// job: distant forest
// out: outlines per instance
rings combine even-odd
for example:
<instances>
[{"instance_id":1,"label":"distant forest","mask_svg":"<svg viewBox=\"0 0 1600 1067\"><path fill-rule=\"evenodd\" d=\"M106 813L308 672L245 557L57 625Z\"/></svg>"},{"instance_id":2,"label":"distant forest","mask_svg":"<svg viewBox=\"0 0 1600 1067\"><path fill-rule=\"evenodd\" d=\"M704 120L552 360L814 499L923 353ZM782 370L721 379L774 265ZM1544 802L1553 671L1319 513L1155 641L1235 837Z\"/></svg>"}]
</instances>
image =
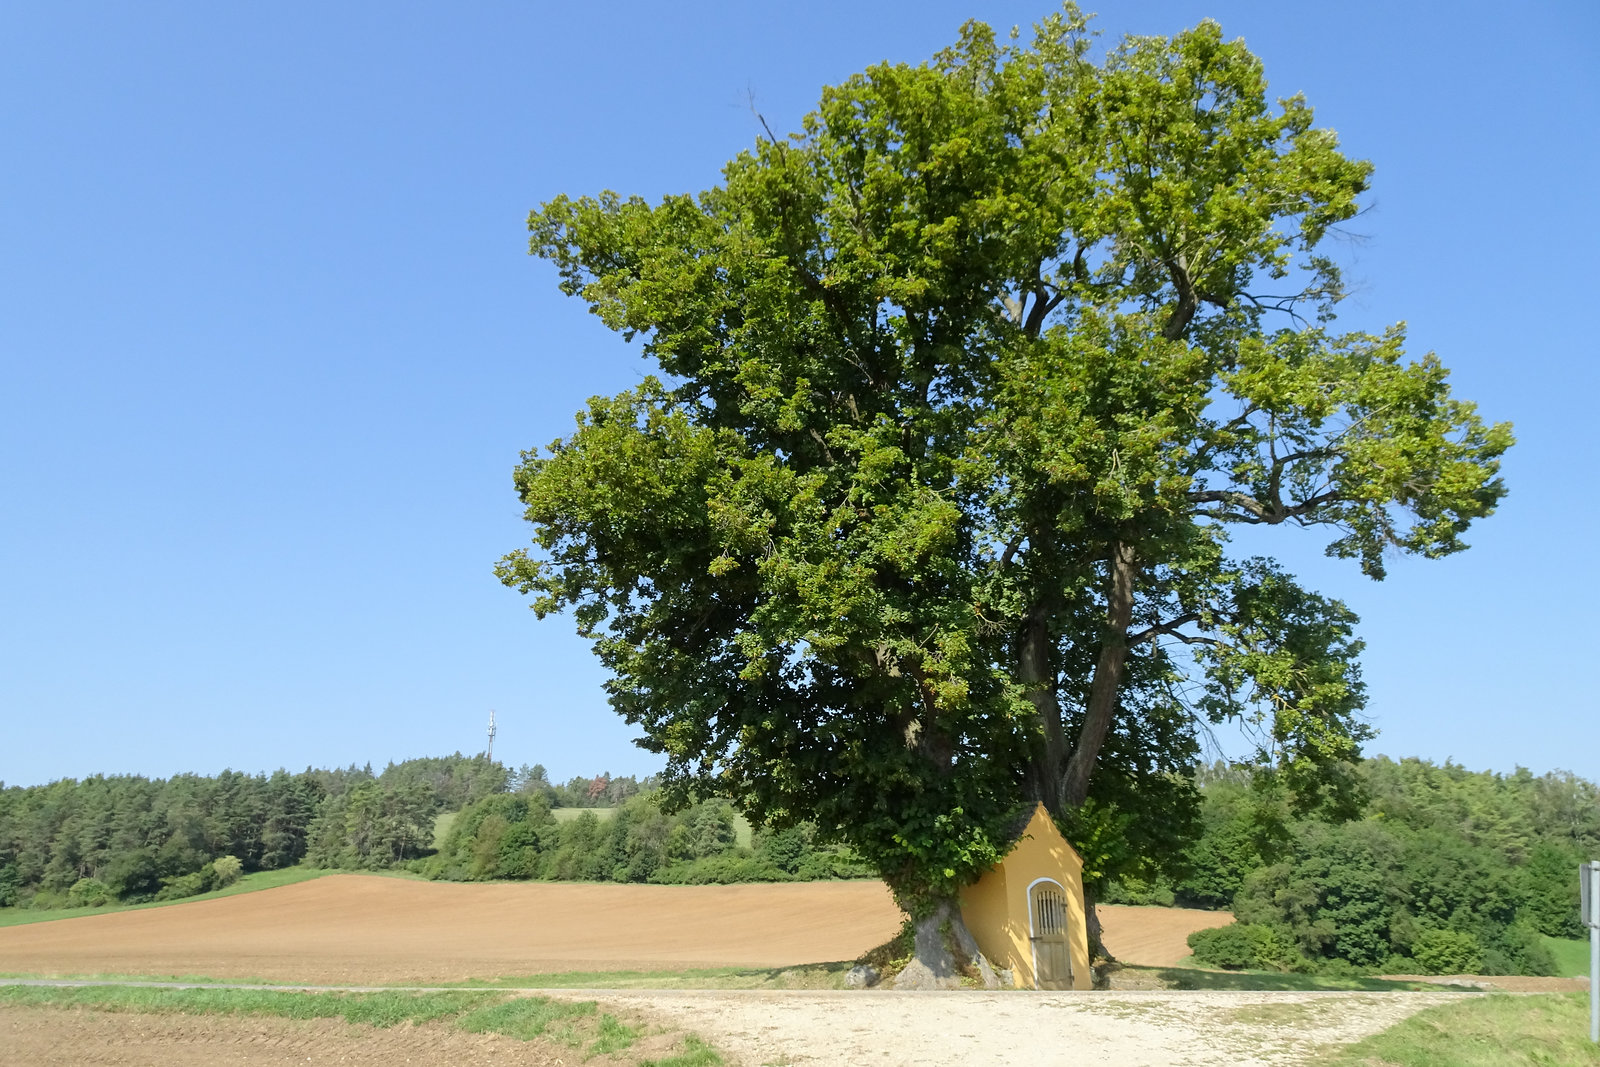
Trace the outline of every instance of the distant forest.
<instances>
[{"instance_id":1,"label":"distant forest","mask_svg":"<svg viewBox=\"0 0 1600 1067\"><path fill-rule=\"evenodd\" d=\"M541 766L508 769L484 757L455 755L393 763L377 774L369 767L257 775L103 776L0 790L0 907L57 908L180 898L222 887L244 873L298 866L337 869L399 869L448 880L525 879L689 883L868 877L871 873L847 848L826 844L809 824L777 831L750 830L725 801L709 800L672 814L660 810L654 780L604 775L552 784ZM1181 856L1156 858L1163 875L1101 886L1101 901L1231 909L1240 922L1193 939L1197 959L1219 966L1328 972L1549 973L1553 962L1541 937L1578 937L1576 865L1600 854L1600 787L1568 773L1474 773L1452 763L1377 758L1354 765L1344 789L1319 797L1293 797L1272 774L1221 765L1197 768L1202 836Z\"/></svg>"},{"instance_id":2,"label":"distant forest","mask_svg":"<svg viewBox=\"0 0 1600 1067\"><path fill-rule=\"evenodd\" d=\"M542 877L562 879L732 881L865 876L871 873L843 850L816 845L810 827L754 836L739 845L731 807L711 801L668 816L654 804L655 780L605 775L552 784L541 766L510 769L483 756L457 755L409 760L374 773L370 766L250 775L228 770L217 776L181 775L165 780L131 776L100 776L39 786L0 788L0 907L56 908L177 899L223 887L244 873L300 866L336 869L406 869L438 878ZM564 808L613 810L560 822L551 811ZM433 854L437 827L452 814L442 852Z\"/></svg>"},{"instance_id":3,"label":"distant forest","mask_svg":"<svg viewBox=\"0 0 1600 1067\"><path fill-rule=\"evenodd\" d=\"M1194 935L1191 944L1199 961L1227 967L1322 972L1551 974L1554 962L1541 937L1579 938L1577 866L1600 855L1600 788L1570 773L1475 773L1452 763L1377 758L1359 763L1338 795L1295 798L1273 776L1220 765L1201 769L1203 835L1174 866L1179 876L1109 885L1104 900L1232 909L1237 925Z\"/></svg>"}]
</instances>

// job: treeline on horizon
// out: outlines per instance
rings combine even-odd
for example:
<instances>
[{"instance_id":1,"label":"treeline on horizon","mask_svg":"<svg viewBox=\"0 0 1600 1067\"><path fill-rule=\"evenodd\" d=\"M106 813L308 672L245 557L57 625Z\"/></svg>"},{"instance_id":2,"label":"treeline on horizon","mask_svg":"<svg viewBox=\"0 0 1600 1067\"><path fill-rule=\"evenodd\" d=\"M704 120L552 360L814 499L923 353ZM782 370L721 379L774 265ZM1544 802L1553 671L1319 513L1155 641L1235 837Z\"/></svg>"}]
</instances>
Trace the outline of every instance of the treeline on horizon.
<instances>
[{"instance_id":1,"label":"treeline on horizon","mask_svg":"<svg viewBox=\"0 0 1600 1067\"><path fill-rule=\"evenodd\" d=\"M245 873L302 866L327 869L404 869L438 878L542 877L555 879L736 881L865 876L871 874L843 850L813 846L810 828L754 836L751 847L737 844L731 807L713 801L667 816L654 803L655 779L602 775L552 784L542 765L510 769L481 755L455 755L393 763L377 774L368 766L259 774L179 775L164 780L127 775L66 779L39 786L0 788L0 907L59 908L178 899L224 887ZM583 817L558 824L554 809L616 809L612 818ZM460 813L439 857L433 848L439 816Z\"/></svg>"},{"instance_id":2,"label":"treeline on horizon","mask_svg":"<svg viewBox=\"0 0 1600 1067\"><path fill-rule=\"evenodd\" d=\"M754 833L741 844L734 809L718 799L666 814L657 803L656 780L604 775L552 784L541 766L508 769L484 757L458 754L386 766L249 775L103 776L0 790L0 907L53 908L180 898L218 888L245 873L299 866L332 869L401 869L441 880L525 879L686 883L803 880L872 875L849 849L826 843L811 825ZM1325 972L1549 974L1553 963L1541 937L1579 937L1575 867L1600 853L1600 787L1576 775L1472 772L1452 763L1378 758L1356 764L1338 797L1302 798L1288 795L1275 775L1220 765L1196 768L1203 834L1180 856L1154 858L1169 874L1144 883L1130 879L1101 887L1101 901L1232 909L1238 924L1196 935L1192 943L1198 960L1218 966Z\"/></svg>"},{"instance_id":3,"label":"treeline on horizon","mask_svg":"<svg viewBox=\"0 0 1600 1067\"><path fill-rule=\"evenodd\" d=\"M1104 901L1232 909L1238 923L1190 937L1198 961L1222 967L1326 973L1553 974L1554 962L1542 937L1580 938L1577 866L1600 855L1600 787L1566 771L1536 776L1523 768L1510 775L1469 771L1456 764L1379 757L1355 764L1341 797L1296 798L1272 775L1218 764L1196 772L1202 795L1203 834L1172 867L1178 876L1108 885Z\"/></svg>"}]
</instances>

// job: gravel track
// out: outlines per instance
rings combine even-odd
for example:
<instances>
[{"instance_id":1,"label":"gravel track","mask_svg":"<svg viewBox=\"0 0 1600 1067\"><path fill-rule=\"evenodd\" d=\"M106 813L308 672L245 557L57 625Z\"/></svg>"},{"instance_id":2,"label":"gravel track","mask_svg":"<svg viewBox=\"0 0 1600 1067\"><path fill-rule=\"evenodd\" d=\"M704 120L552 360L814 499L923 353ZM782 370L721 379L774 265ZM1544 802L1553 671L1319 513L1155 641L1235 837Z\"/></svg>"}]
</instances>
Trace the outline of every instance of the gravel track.
<instances>
[{"instance_id":1,"label":"gravel track","mask_svg":"<svg viewBox=\"0 0 1600 1067\"><path fill-rule=\"evenodd\" d=\"M700 990L524 990L546 997L599 1000L602 1010L652 1022L663 1032L696 1032L723 1052L732 1067L802 1067L806 1065L872 1065L876 1067L1064 1067L1082 1064L1137 1067L1292 1067L1326 1045L1347 1043L1392 1025L1417 1011L1470 994L1229 992L1091 993ZM82 1010L0 1009L0 1065L104 1065L110 1067L347 1063L382 1067L402 1063L546 1065L562 1062L547 1050L506 1039L463 1034L440 1025L379 1030L326 1021L118 1014ZM86 984L2 979L0 984Z\"/></svg>"}]
</instances>

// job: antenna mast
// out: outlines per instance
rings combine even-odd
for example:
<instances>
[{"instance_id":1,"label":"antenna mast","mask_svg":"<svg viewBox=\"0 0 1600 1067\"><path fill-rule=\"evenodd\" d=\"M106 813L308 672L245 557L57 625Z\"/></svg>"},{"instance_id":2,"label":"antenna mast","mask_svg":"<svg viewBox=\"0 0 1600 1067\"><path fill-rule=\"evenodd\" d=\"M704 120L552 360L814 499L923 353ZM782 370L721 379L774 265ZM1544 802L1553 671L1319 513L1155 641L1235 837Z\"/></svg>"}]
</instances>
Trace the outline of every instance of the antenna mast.
<instances>
[{"instance_id":1,"label":"antenna mast","mask_svg":"<svg viewBox=\"0 0 1600 1067\"><path fill-rule=\"evenodd\" d=\"M489 715L488 730L487 729L488 738L487 758L492 762L492 753L494 740L496 736L497 730L495 719L495 713L492 708Z\"/></svg>"}]
</instances>

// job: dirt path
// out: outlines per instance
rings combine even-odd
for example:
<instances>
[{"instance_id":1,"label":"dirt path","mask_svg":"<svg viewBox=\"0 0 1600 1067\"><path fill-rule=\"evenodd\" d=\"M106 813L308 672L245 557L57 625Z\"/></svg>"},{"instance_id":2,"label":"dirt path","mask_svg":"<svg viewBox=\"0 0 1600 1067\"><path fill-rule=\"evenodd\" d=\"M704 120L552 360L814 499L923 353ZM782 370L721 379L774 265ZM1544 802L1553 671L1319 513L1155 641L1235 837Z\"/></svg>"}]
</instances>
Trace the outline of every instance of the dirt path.
<instances>
[{"instance_id":1,"label":"dirt path","mask_svg":"<svg viewBox=\"0 0 1600 1067\"><path fill-rule=\"evenodd\" d=\"M655 1012L708 1040L740 1067L844 1065L883 1067L1072 1067L1282 1067L1303 1062L1319 1045L1348 1043L1392 1025L1432 1004L1447 1002L1464 994L1232 993L1033 993L755 992L641 992L604 996L635 1014Z\"/></svg>"},{"instance_id":2,"label":"dirt path","mask_svg":"<svg viewBox=\"0 0 1600 1067\"><path fill-rule=\"evenodd\" d=\"M700 991L544 992L540 995L600 1000L601 1008L626 1018L652 1020L671 1032L694 1031L721 1050L731 1067L870 1065L874 1067L1060 1067L1089 1063L1111 1067L1288 1067L1302 1062L1321 1045L1354 1041L1436 1003L1447 1002L1463 994L1237 993L957 993ZM339 1064L385 1067L408 1063L511 1067L550 1067L563 1061L546 1050L502 1037L464 1034L443 1025L371 1029L337 1021L118 1014L79 1010L0 1009L0 1067L187 1067Z\"/></svg>"}]
</instances>

